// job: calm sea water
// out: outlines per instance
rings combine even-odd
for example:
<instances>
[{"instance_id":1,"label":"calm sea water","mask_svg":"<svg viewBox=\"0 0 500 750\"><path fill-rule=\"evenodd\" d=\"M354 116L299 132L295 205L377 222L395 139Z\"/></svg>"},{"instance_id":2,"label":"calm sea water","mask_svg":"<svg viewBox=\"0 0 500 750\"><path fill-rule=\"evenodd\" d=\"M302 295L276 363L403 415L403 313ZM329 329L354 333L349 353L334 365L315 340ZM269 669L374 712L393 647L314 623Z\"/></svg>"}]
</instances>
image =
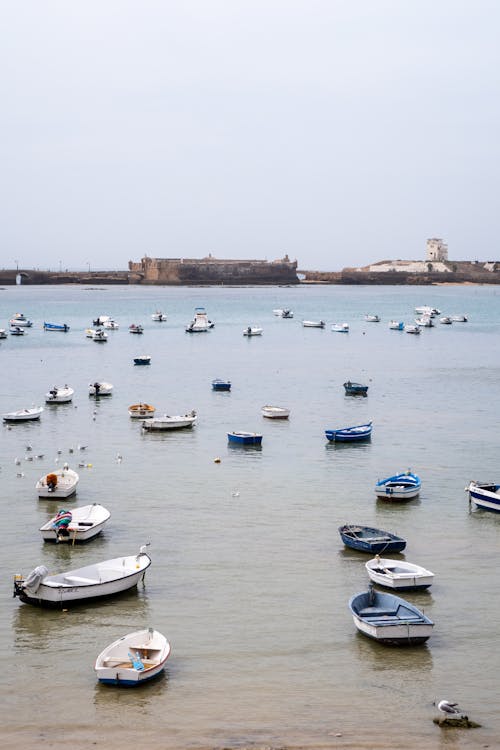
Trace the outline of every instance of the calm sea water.
<instances>
[{"instance_id":1,"label":"calm sea water","mask_svg":"<svg viewBox=\"0 0 500 750\"><path fill-rule=\"evenodd\" d=\"M500 616L497 573L500 550L500 517L482 512L469 513L464 487L471 479L499 480L497 429L500 406L500 293L496 287L386 288L309 287L291 288L139 288L11 287L0 291L0 327L18 310L35 321L27 336L1 341L0 413L41 403L51 385L69 383L75 390L74 403L45 409L40 422L1 428L0 472L4 522L0 591L3 604L0 628L2 731L8 747L146 744L153 748L264 745L357 748L427 747L444 748L497 747L500 721L496 699L500 664L495 633ZM430 592L408 596L436 622L434 635L423 648L388 650L356 633L346 604L351 594L366 589L365 556L344 549L336 528L347 521L393 530L409 539L404 558L434 570L436 581ZM54 572L137 551L147 541L153 563L142 587L120 598L59 612L37 609L11 598L12 577L43 563ZM77 497L61 507L101 502L113 515L103 536L82 547L43 545L38 529L62 504L36 499L35 480L56 467L56 457L74 467L83 460ZM136 691L98 686L92 666L98 651L122 634L151 625L166 634L173 646L165 677ZM192 430L150 436L128 417L127 406L140 400L154 404L160 413L181 414L196 408L199 424ZM403 505L384 504L373 497L376 479L410 467L423 478L421 498ZM469 323L435 327L416 337L387 329L389 318L411 321L419 303L470 316ZM433 699L457 699L483 727L470 732L442 731L433 724ZM371 444L337 447L326 444L323 429L367 422L375 424ZM122 326L101 346L84 337L84 331L99 314L112 315ZM229 430L263 431L262 450L233 449L226 443ZM217 324L211 333L191 337L183 331L199 304ZM88 384L99 378L115 384L113 397L96 402L88 397ZM259 408L267 402L291 408L288 422L263 420ZM349 378L370 384L367 399L345 398L342 383ZM70 324L68 334L43 332L43 320ZM211 391L213 377L232 379L230 394ZM248 324L263 326L262 338L245 339L241 333ZM326 319L326 330L303 329L301 319ZM275 307L292 307L294 320L283 320L272 315ZM350 322L349 335L330 332L331 322ZM152 323L150 314L159 307L169 316L166 323ZM151 367L133 367L137 354L151 354ZM131 322L144 324L144 336L131 336L126 329ZM364 323L364 313L379 313L381 324ZM26 445L45 458L27 461Z\"/></svg>"}]
</instances>

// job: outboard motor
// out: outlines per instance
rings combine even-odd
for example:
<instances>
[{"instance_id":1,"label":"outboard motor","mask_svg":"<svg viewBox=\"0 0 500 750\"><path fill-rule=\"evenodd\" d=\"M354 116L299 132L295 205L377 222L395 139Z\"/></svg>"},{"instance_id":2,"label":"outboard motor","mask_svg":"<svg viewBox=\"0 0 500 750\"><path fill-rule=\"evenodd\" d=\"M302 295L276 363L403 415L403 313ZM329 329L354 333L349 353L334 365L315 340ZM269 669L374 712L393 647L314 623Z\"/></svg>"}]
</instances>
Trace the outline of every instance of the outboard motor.
<instances>
[{"instance_id":1,"label":"outboard motor","mask_svg":"<svg viewBox=\"0 0 500 750\"><path fill-rule=\"evenodd\" d=\"M30 572L24 581L17 578L14 581L14 596L19 595L29 588L29 594L35 594L44 578L48 575L48 570L44 565L40 565Z\"/></svg>"}]
</instances>

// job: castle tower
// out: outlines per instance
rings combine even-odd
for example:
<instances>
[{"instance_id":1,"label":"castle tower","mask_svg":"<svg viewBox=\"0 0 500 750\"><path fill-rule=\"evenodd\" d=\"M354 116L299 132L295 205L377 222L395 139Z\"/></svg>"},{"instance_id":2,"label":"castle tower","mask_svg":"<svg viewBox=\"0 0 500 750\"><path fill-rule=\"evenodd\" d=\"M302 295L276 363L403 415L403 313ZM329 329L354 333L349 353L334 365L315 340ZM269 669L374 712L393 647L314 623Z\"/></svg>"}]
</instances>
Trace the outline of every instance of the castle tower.
<instances>
[{"instance_id":1,"label":"castle tower","mask_svg":"<svg viewBox=\"0 0 500 750\"><path fill-rule=\"evenodd\" d=\"M448 261L448 248L442 239L436 238L427 239L427 250L426 261Z\"/></svg>"}]
</instances>

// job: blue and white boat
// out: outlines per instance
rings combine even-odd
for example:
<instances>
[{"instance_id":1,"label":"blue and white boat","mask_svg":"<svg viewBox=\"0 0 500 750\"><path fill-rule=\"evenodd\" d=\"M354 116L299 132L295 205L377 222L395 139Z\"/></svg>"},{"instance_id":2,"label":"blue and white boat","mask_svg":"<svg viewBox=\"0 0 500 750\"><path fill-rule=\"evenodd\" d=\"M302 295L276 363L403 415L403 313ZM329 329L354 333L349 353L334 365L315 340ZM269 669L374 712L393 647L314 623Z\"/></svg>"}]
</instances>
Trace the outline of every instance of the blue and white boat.
<instances>
[{"instance_id":1,"label":"blue and white boat","mask_svg":"<svg viewBox=\"0 0 500 750\"><path fill-rule=\"evenodd\" d=\"M393 594L376 591L370 584L369 590L352 596L349 602L349 606L356 628L366 636L386 645L404 646L422 644L431 636L434 624L426 615L409 602Z\"/></svg>"},{"instance_id":2,"label":"blue and white boat","mask_svg":"<svg viewBox=\"0 0 500 750\"><path fill-rule=\"evenodd\" d=\"M349 324L347 323L343 323L339 324L337 323L333 323L331 327L331 331L335 332L348 333L349 331Z\"/></svg>"},{"instance_id":3,"label":"blue and white boat","mask_svg":"<svg viewBox=\"0 0 500 750\"><path fill-rule=\"evenodd\" d=\"M325 430L325 435L330 442L360 442L370 439L372 430L372 422L370 422L365 424L356 426L331 430Z\"/></svg>"},{"instance_id":4,"label":"blue and white boat","mask_svg":"<svg viewBox=\"0 0 500 750\"><path fill-rule=\"evenodd\" d=\"M414 498L419 494L421 487L421 479L409 470L378 481L375 486L375 493L378 498L389 500L406 500Z\"/></svg>"},{"instance_id":5,"label":"blue and white boat","mask_svg":"<svg viewBox=\"0 0 500 750\"><path fill-rule=\"evenodd\" d=\"M134 357L134 365L150 365L151 363L151 356L149 355L139 355L141 356Z\"/></svg>"},{"instance_id":6,"label":"blue and white boat","mask_svg":"<svg viewBox=\"0 0 500 750\"><path fill-rule=\"evenodd\" d=\"M62 324L45 322L43 324L43 328L45 331L66 332L70 330L70 326L65 323Z\"/></svg>"},{"instance_id":7,"label":"blue and white boat","mask_svg":"<svg viewBox=\"0 0 500 750\"><path fill-rule=\"evenodd\" d=\"M346 381L343 385L344 385L345 393L347 395L358 395L367 396L368 386L355 382L350 381Z\"/></svg>"},{"instance_id":8,"label":"blue and white boat","mask_svg":"<svg viewBox=\"0 0 500 750\"><path fill-rule=\"evenodd\" d=\"M390 532L371 527L351 524L345 524L338 529L343 542L346 546L359 551L377 554L388 552L401 552L406 546L406 540Z\"/></svg>"},{"instance_id":9,"label":"blue and white boat","mask_svg":"<svg viewBox=\"0 0 500 750\"><path fill-rule=\"evenodd\" d=\"M465 489L469 494L469 503L474 502L476 506L485 510L500 513L500 484L494 483L480 483L472 480Z\"/></svg>"},{"instance_id":10,"label":"blue and white boat","mask_svg":"<svg viewBox=\"0 0 500 750\"><path fill-rule=\"evenodd\" d=\"M400 321L392 320L389 323L389 329L403 331L405 327L404 321Z\"/></svg>"},{"instance_id":11,"label":"blue and white boat","mask_svg":"<svg viewBox=\"0 0 500 750\"><path fill-rule=\"evenodd\" d=\"M163 671L171 650L170 644L164 636L152 628L131 633L120 638L105 648L96 659L95 669L99 682L124 687L134 687L152 679Z\"/></svg>"},{"instance_id":12,"label":"blue and white boat","mask_svg":"<svg viewBox=\"0 0 500 750\"><path fill-rule=\"evenodd\" d=\"M230 443L234 443L242 445L261 445L263 436L264 435L252 432L233 431L228 433L228 440Z\"/></svg>"},{"instance_id":13,"label":"blue and white boat","mask_svg":"<svg viewBox=\"0 0 500 750\"><path fill-rule=\"evenodd\" d=\"M219 379L214 379L212 382L212 389L215 391L230 391L231 389L231 382L227 380Z\"/></svg>"}]
</instances>

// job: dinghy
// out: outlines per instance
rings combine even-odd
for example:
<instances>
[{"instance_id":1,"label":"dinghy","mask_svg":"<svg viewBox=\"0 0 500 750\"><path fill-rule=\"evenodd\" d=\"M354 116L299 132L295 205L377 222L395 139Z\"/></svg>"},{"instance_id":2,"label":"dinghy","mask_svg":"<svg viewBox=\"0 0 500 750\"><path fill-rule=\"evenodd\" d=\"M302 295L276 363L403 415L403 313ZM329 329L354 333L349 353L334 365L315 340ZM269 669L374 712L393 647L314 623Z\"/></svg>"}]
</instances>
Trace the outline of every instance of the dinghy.
<instances>
[{"instance_id":1,"label":"dinghy","mask_svg":"<svg viewBox=\"0 0 500 750\"><path fill-rule=\"evenodd\" d=\"M434 574L421 566L404 561L384 558L377 555L366 563L365 567L371 580L375 583L387 588L403 590L408 589L425 589L431 586L434 578Z\"/></svg>"},{"instance_id":2,"label":"dinghy","mask_svg":"<svg viewBox=\"0 0 500 750\"><path fill-rule=\"evenodd\" d=\"M343 385L344 385L345 393L347 395L356 395L367 396L368 386L355 382L350 381L346 381Z\"/></svg>"},{"instance_id":3,"label":"dinghy","mask_svg":"<svg viewBox=\"0 0 500 750\"><path fill-rule=\"evenodd\" d=\"M349 331L349 324L345 323L337 324L339 323L333 323L331 327L331 331L335 332L348 333Z\"/></svg>"},{"instance_id":4,"label":"dinghy","mask_svg":"<svg viewBox=\"0 0 500 750\"><path fill-rule=\"evenodd\" d=\"M318 321L304 320L302 322L303 327L308 327L325 329L325 321L321 320Z\"/></svg>"},{"instance_id":5,"label":"dinghy","mask_svg":"<svg viewBox=\"0 0 500 750\"><path fill-rule=\"evenodd\" d=\"M3 420L7 422L18 422L31 421L39 419L41 414L43 411L43 407L33 407L29 409L24 409L16 411L3 414Z\"/></svg>"},{"instance_id":6,"label":"dinghy","mask_svg":"<svg viewBox=\"0 0 500 750\"><path fill-rule=\"evenodd\" d=\"M353 549L374 554L386 552L398 552L403 550L406 546L406 540L390 532L371 527L349 524L341 526L338 530L345 545Z\"/></svg>"},{"instance_id":7,"label":"dinghy","mask_svg":"<svg viewBox=\"0 0 500 750\"><path fill-rule=\"evenodd\" d=\"M109 519L111 514L104 506L96 503L90 505L82 506L67 510L61 509L56 516L39 528L44 541L61 543L68 542L72 544L82 542L86 542L100 534L104 526Z\"/></svg>"},{"instance_id":8,"label":"dinghy","mask_svg":"<svg viewBox=\"0 0 500 750\"><path fill-rule=\"evenodd\" d=\"M63 386L53 386L45 395L45 399L46 403L66 403L71 402L74 394L74 389L70 387L67 384Z\"/></svg>"},{"instance_id":9,"label":"dinghy","mask_svg":"<svg viewBox=\"0 0 500 750\"><path fill-rule=\"evenodd\" d=\"M134 404L129 407L128 411L131 418L138 418L142 419L155 417L154 416L156 410L155 407L149 404L145 403L137 403L139 404Z\"/></svg>"},{"instance_id":10,"label":"dinghy","mask_svg":"<svg viewBox=\"0 0 500 750\"><path fill-rule=\"evenodd\" d=\"M41 477L36 484L35 488L39 498L50 498L52 499L69 497L75 493L80 476L65 463L62 469L58 469Z\"/></svg>"},{"instance_id":11,"label":"dinghy","mask_svg":"<svg viewBox=\"0 0 500 750\"><path fill-rule=\"evenodd\" d=\"M500 512L500 484L496 483L482 483L474 481L471 481L465 490L469 495L469 503L474 502L477 507L489 511L496 512Z\"/></svg>"},{"instance_id":12,"label":"dinghy","mask_svg":"<svg viewBox=\"0 0 500 750\"><path fill-rule=\"evenodd\" d=\"M61 324L56 323L44 322L43 324L43 328L45 331L56 332L66 332L70 330L70 326L65 323Z\"/></svg>"},{"instance_id":13,"label":"dinghy","mask_svg":"<svg viewBox=\"0 0 500 750\"><path fill-rule=\"evenodd\" d=\"M261 434L250 432L234 431L228 433L228 442L243 445L261 445L263 436Z\"/></svg>"},{"instance_id":14,"label":"dinghy","mask_svg":"<svg viewBox=\"0 0 500 750\"><path fill-rule=\"evenodd\" d=\"M405 326L403 321L390 320L389 325L389 329L403 331Z\"/></svg>"},{"instance_id":15,"label":"dinghy","mask_svg":"<svg viewBox=\"0 0 500 750\"><path fill-rule=\"evenodd\" d=\"M260 327L254 326L249 326L243 331L243 335L248 337L257 336L261 336L264 330Z\"/></svg>"},{"instance_id":16,"label":"dinghy","mask_svg":"<svg viewBox=\"0 0 500 750\"><path fill-rule=\"evenodd\" d=\"M434 624L429 618L409 602L392 594L379 592L370 585L369 591L355 594L349 601L349 606L356 628L365 635L385 645L407 646L421 644L428 640L432 632Z\"/></svg>"},{"instance_id":17,"label":"dinghy","mask_svg":"<svg viewBox=\"0 0 500 750\"><path fill-rule=\"evenodd\" d=\"M194 410L189 413L184 415L176 415L174 416L164 415L160 417L153 417L144 421L142 425L142 428L147 431L164 431L185 428L190 428L195 424L197 417Z\"/></svg>"},{"instance_id":18,"label":"dinghy","mask_svg":"<svg viewBox=\"0 0 500 750\"><path fill-rule=\"evenodd\" d=\"M276 406L270 405L265 405L261 407L262 416L271 419L288 419L290 413L290 409L285 407Z\"/></svg>"},{"instance_id":19,"label":"dinghy","mask_svg":"<svg viewBox=\"0 0 500 750\"><path fill-rule=\"evenodd\" d=\"M332 430L325 430L325 434L329 442L358 442L368 440L371 438L372 428L372 421L363 425Z\"/></svg>"},{"instance_id":20,"label":"dinghy","mask_svg":"<svg viewBox=\"0 0 500 750\"><path fill-rule=\"evenodd\" d=\"M113 596L136 586L144 576L152 561L145 551L146 546L141 546L139 554L125 557L119 557L50 576L47 569L44 565L38 566L25 578L21 575L14 576L14 596L18 596L24 603L53 607L63 607L69 604L97 598Z\"/></svg>"},{"instance_id":21,"label":"dinghy","mask_svg":"<svg viewBox=\"0 0 500 750\"><path fill-rule=\"evenodd\" d=\"M387 478L379 480L375 486L375 493L378 498L388 500L406 500L414 498L419 494L421 487L421 479L409 470L407 472L403 472Z\"/></svg>"},{"instance_id":22,"label":"dinghy","mask_svg":"<svg viewBox=\"0 0 500 750\"><path fill-rule=\"evenodd\" d=\"M151 316L152 320L156 322L164 322L167 320L167 316L164 314L159 310L156 310Z\"/></svg>"},{"instance_id":23,"label":"dinghy","mask_svg":"<svg viewBox=\"0 0 500 750\"><path fill-rule=\"evenodd\" d=\"M95 668L98 680L103 683L128 687L133 687L150 680L155 677L163 671L171 649L170 645L165 636L151 628L123 636L105 648L96 659Z\"/></svg>"},{"instance_id":24,"label":"dinghy","mask_svg":"<svg viewBox=\"0 0 500 750\"><path fill-rule=\"evenodd\" d=\"M231 383L229 380L225 380L217 378L212 381L212 390L217 391L226 391L226 392L231 390Z\"/></svg>"},{"instance_id":25,"label":"dinghy","mask_svg":"<svg viewBox=\"0 0 500 750\"><path fill-rule=\"evenodd\" d=\"M94 397L112 395L113 388L113 384L105 381L97 381L89 384L89 395Z\"/></svg>"}]
</instances>

